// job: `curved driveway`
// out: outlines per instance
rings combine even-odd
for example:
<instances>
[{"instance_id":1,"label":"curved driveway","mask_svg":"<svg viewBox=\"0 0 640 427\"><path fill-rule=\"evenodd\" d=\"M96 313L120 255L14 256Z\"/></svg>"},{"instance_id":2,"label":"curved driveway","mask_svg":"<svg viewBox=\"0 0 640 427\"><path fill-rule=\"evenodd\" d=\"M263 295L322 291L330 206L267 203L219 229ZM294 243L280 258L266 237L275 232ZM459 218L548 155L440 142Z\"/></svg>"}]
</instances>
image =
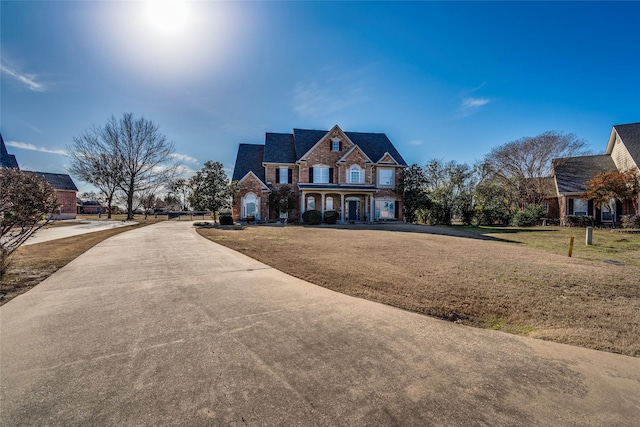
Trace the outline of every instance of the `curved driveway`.
<instances>
[{"instance_id":1,"label":"curved driveway","mask_svg":"<svg viewBox=\"0 0 640 427\"><path fill-rule=\"evenodd\" d=\"M640 419L640 359L471 328L335 293L289 276L198 236L190 222L164 222L119 234L99 244L36 287L0 308L0 425L125 425L318 426L541 425L636 425Z\"/></svg>"}]
</instances>

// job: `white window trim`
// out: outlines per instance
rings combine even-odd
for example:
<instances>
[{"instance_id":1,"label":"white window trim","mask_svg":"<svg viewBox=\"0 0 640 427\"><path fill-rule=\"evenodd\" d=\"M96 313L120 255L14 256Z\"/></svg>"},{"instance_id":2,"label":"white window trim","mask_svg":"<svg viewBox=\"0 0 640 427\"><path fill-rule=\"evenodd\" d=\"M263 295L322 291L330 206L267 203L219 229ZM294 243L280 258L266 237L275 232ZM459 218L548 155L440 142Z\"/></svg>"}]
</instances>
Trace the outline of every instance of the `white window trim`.
<instances>
[{"instance_id":1,"label":"white window trim","mask_svg":"<svg viewBox=\"0 0 640 427\"><path fill-rule=\"evenodd\" d=\"M327 165L314 165L313 168L313 183L329 184L329 166ZM321 173L317 173L322 170L326 170L326 181L322 181L318 179L321 177Z\"/></svg>"},{"instance_id":2,"label":"white window trim","mask_svg":"<svg viewBox=\"0 0 640 427\"><path fill-rule=\"evenodd\" d=\"M395 186L395 170L391 168L389 168L379 167L377 171L378 173L377 179L378 185L378 187L382 187L391 188ZM388 184L382 183L382 178L381 180L382 172L385 171L389 171L390 175L390 183Z\"/></svg>"},{"instance_id":3,"label":"white window trim","mask_svg":"<svg viewBox=\"0 0 640 427\"><path fill-rule=\"evenodd\" d=\"M327 196L325 199L325 210L334 210L334 201L332 196Z\"/></svg>"},{"instance_id":4,"label":"white window trim","mask_svg":"<svg viewBox=\"0 0 640 427\"><path fill-rule=\"evenodd\" d=\"M260 198L255 195L255 194L251 192L246 194L242 199L242 217L245 218L247 217L247 203L252 201L255 205L255 211L254 216L256 220L260 218Z\"/></svg>"},{"instance_id":5,"label":"white window trim","mask_svg":"<svg viewBox=\"0 0 640 427\"><path fill-rule=\"evenodd\" d=\"M306 210L314 210L316 209L315 204L315 197L313 196L308 196L306 200ZM308 202L313 201L313 206L310 206Z\"/></svg>"},{"instance_id":6,"label":"white window trim","mask_svg":"<svg viewBox=\"0 0 640 427\"><path fill-rule=\"evenodd\" d=\"M331 140L331 151L335 152L339 152L340 150L340 140L335 139L337 140Z\"/></svg>"},{"instance_id":7,"label":"white window trim","mask_svg":"<svg viewBox=\"0 0 640 427\"><path fill-rule=\"evenodd\" d=\"M396 215L395 208L395 204L396 200L392 198L385 197L383 198L376 198L374 201L374 214L375 220L386 219L395 219ZM392 208L386 210L392 215L384 217L381 216L382 212L382 206L379 206L387 202L387 206Z\"/></svg>"},{"instance_id":8,"label":"white window trim","mask_svg":"<svg viewBox=\"0 0 640 427\"><path fill-rule=\"evenodd\" d=\"M348 170L347 183L359 184L364 182L364 174L362 169L359 165L355 164L351 166L350 166ZM352 176L352 171L354 171L355 170L359 171L358 172L358 179L357 181L353 181Z\"/></svg>"},{"instance_id":9,"label":"white window trim","mask_svg":"<svg viewBox=\"0 0 640 427\"><path fill-rule=\"evenodd\" d=\"M279 167L278 170L278 183L281 184L288 184L288 174L289 168L287 167ZM283 178L284 178L284 182L283 183ZM283 176L284 173L284 177Z\"/></svg>"}]
</instances>

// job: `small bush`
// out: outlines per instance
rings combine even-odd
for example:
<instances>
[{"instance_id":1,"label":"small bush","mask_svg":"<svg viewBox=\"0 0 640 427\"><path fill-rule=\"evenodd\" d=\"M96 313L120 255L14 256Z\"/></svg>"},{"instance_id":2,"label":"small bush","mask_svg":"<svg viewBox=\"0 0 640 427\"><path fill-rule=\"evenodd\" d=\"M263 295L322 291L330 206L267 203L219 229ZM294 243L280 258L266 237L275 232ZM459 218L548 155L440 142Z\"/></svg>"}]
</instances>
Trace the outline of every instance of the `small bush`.
<instances>
[{"instance_id":1,"label":"small bush","mask_svg":"<svg viewBox=\"0 0 640 427\"><path fill-rule=\"evenodd\" d=\"M221 215L219 218L220 225L232 225L234 224L233 217L230 215Z\"/></svg>"},{"instance_id":2,"label":"small bush","mask_svg":"<svg viewBox=\"0 0 640 427\"><path fill-rule=\"evenodd\" d=\"M589 216L582 216L568 215L564 217L564 224L570 227L584 227L593 226L593 219Z\"/></svg>"},{"instance_id":3,"label":"small bush","mask_svg":"<svg viewBox=\"0 0 640 427\"><path fill-rule=\"evenodd\" d=\"M623 215L622 217L621 215L621 220L623 228L630 229L640 229L640 215Z\"/></svg>"},{"instance_id":4,"label":"small bush","mask_svg":"<svg viewBox=\"0 0 640 427\"><path fill-rule=\"evenodd\" d=\"M322 219L322 215L320 211L316 210L308 210L303 213L302 218L304 223L308 225L317 225L321 224Z\"/></svg>"},{"instance_id":5,"label":"small bush","mask_svg":"<svg viewBox=\"0 0 640 427\"><path fill-rule=\"evenodd\" d=\"M194 224L192 225L199 227L207 227L211 225L211 223L204 221L206 222L194 222Z\"/></svg>"},{"instance_id":6,"label":"small bush","mask_svg":"<svg viewBox=\"0 0 640 427\"><path fill-rule=\"evenodd\" d=\"M332 211L326 211L324 215L324 219L326 224L336 224L339 216L337 211L330 210Z\"/></svg>"},{"instance_id":7,"label":"small bush","mask_svg":"<svg viewBox=\"0 0 640 427\"><path fill-rule=\"evenodd\" d=\"M544 208L540 205L532 204L534 205L530 205L523 211L516 212L512 219L512 225L519 227L526 227L533 226L538 224L545 213Z\"/></svg>"}]
</instances>

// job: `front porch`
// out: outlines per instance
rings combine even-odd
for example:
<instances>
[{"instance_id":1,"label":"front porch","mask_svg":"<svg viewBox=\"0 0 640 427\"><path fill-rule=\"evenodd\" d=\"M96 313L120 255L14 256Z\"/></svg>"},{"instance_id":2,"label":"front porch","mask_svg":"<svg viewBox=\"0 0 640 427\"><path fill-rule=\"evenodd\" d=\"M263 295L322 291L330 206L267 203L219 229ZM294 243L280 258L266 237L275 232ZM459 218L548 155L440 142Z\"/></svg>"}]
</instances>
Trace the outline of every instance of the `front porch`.
<instances>
[{"instance_id":1,"label":"front porch","mask_svg":"<svg viewBox=\"0 0 640 427\"><path fill-rule=\"evenodd\" d=\"M350 222L354 223L361 222L370 223L380 220L391 220L398 219L398 201L388 196L377 197L378 189L372 186L355 186L347 188L343 186L327 187L313 187L300 185L300 215L309 210L317 210L321 212L323 223L326 211L335 211L339 214L338 222L343 223Z\"/></svg>"}]
</instances>

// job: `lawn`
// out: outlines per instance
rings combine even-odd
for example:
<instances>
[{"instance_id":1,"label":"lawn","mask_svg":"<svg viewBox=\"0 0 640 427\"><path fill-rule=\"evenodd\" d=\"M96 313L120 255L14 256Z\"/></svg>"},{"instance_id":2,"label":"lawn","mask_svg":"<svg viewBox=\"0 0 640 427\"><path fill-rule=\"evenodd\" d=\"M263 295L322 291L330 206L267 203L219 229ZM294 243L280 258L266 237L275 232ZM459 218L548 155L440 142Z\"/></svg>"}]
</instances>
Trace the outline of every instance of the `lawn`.
<instances>
[{"instance_id":1,"label":"lawn","mask_svg":"<svg viewBox=\"0 0 640 427\"><path fill-rule=\"evenodd\" d=\"M464 324L640 357L640 235L595 229L593 247L584 245L584 229L550 227L527 229L493 228L428 227L397 224L386 226L316 227L282 226L251 226L241 230L199 229L201 235L243 253L289 274L336 291ZM575 238L573 258L567 256L569 239L572 234Z\"/></svg>"}]
</instances>

